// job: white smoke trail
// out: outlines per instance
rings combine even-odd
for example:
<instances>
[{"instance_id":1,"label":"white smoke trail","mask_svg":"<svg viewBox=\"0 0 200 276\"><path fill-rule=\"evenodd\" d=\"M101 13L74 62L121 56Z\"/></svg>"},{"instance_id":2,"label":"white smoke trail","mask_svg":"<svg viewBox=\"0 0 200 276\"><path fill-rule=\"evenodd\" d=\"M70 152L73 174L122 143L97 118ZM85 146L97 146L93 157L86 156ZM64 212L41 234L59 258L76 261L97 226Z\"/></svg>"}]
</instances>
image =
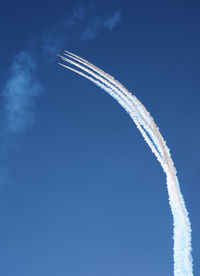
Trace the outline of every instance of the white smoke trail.
<instances>
[{"instance_id":1,"label":"white smoke trail","mask_svg":"<svg viewBox=\"0 0 200 276\"><path fill-rule=\"evenodd\" d=\"M182 195L180 190L175 168L167 146L156 125L149 113L139 100L134 96L120 83L114 79L114 78L92 64L78 56L66 51L65 51L64 55L70 57L68 58L61 56L61 59L85 71L87 74L61 63L59 64L67 68L88 79L106 91L120 103L130 115L146 141L157 158L166 174L167 180L167 185L171 210L173 215L174 225L174 276L193 276L192 266L191 245L191 228L188 215ZM93 69L91 71L87 68Z\"/></svg>"},{"instance_id":2,"label":"white smoke trail","mask_svg":"<svg viewBox=\"0 0 200 276\"><path fill-rule=\"evenodd\" d=\"M140 117L138 119L140 122L141 127L143 127L146 132L151 139L151 140L154 144L154 148L157 152L157 154L155 153L157 157L157 159L159 154L161 158L160 151L162 151L162 147L158 146L158 147L156 146L160 144L158 143L154 143L154 141L156 138L154 132L155 132L147 122L145 117L144 116L138 108L138 103L136 103L133 101L135 100L130 97L132 96L129 92L129 97L130 101L128 103L126 100L127 95L117 87L116 87L115 83L112 83L106 80L97 74L93 72L94 71L98 72L92 68L94 70L92 71L81 65L80 64L62 56L60 56L63 60L72 64L83 70L93 76L97 79L101 81L106 85L110 87L119 97L125 101L126 101L126 104L132 109L132 113L134 113L136 117Z\"/></svg>"},{"instance_id":3,"label":"white smoke trail","mask_svg":"<svg viewBox=\"0 0 200 276\"><path fill-rule=\"evenodd\" d=\"M162 163L162 160L159 153L152 142L149 138L145 131L143 129L132 111L128 105L121 99L117 93L116 93L111 89L102 83L87 75L75 69L65 65L61 63L57 63L64 67L88 79L100 87L107 92L120 103L133 119L136 125L142 134L145 140L152 150L152 151L156 156L159 162Z\"/></svg>"}]
</instances>

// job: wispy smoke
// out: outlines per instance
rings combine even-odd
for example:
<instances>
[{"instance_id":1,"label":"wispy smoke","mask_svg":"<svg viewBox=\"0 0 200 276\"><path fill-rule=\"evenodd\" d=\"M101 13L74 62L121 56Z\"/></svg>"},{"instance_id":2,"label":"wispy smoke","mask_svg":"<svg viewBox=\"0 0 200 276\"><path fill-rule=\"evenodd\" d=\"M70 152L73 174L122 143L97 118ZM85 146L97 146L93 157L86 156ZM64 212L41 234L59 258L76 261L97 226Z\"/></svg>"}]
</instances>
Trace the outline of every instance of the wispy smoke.
<instances>
[{"instance_id":1,"label":"wispy smoke","mask_svg":"<svg viewBox=\"0 0 200 276\"><path fill-rule=\"evenodd\" d=\"M94 16L88 22L85 29L83 31L81 35L81 40L86 40L95 39L99 32L104 29L104 30L108 30L110 31L114 29L119 22L121 18L121 11L117 10L116 12L107 18Z\"/></svg>"},{"instance_id":2,"label":"wispy smoke","mask_svg":"<svg viewBox=\"0 0 200 276\"><path fill-rule=\"evenodd\" d=\"M104 26L104 27L111 31L112 30L114 29L121 19L121 11L119 10L117 10L111 17L106 20L105 19Z\"/></svg>"},{"instance_id":3,"label":"wispy smoke","mask_svg":"<svg viewBox=\"0 0 200 276\"><path fill-rule=\"evenodd\" d=\"M39 66L47 64L55 61L55 56L60 49L64 48L70 39L74 41L87 40L94 39L102 28L111 31L117 24L121 17L121 12L117 11L104 19L104 15L96 17L95 4L78 3L73 8L70 14L63 20L59 22L49 29L44 31L39 40L34 42L35 47L28 47L16 54L12 62L10 67L8 79L1 92L1 103L2 107L0 113L0 142L1 158L7 156L11 148L15 148L18 147L17 139L20 135L33 126L36 120L36 99L44 90L44 88L37 77ZM1 164L0 166L0 181L4 181L6 175L8 174L5 168L1 170Z\"/></svg>"},{"instance_id":4,"label":"wispy smoke","mask_svg":"<svg viewBox=\"0 0 200 276\"><path fill-rule=\"evenodd\" d=\"M57 24L50 30L45 31L42 37L42 44L41 46L43 55L48 62L52 62L55 55L58 51L66 46L66 45L72 36L74 40L86 41L95 39L99 33L103 30L112 31L117 25L120 21L122 16L122 12L118 8L115 12L111 12L111 14L106 16L102 15L101 16L97 15L93 6L84 6L79 3L79 4L74 7L72 12L70 16ZM76 37L74 37L74 33L76 33Z\"/></svg>"},{"instance_id":5,"label":"wispy smoke","mask_svg":"<svg viewBox=\"0 0 200 276\"><path fill-rule=\"evenodd\" d=\"M10 70L10 76L3 89L4 112L8 134L18 134L33 126L35 119L35 98L40 95L43 89L37 78L38 63L36 57L33 53L33 51L27 49L22 51L14 57ZM68 18L60 22L51 29L45 31L41 37L40 45L41 49L35 49L41 61L48 63L55 60L55 55L67 42L70 38L70 31L73 31L78 25L79 27L78 39L85 40L94 39L98 34L101 29L106 29L110 31L115 27L121 18L121 11L118 10L105 18L101 16L96 17L94 8L86 5L79 4L75 5L71 13Z\"/></svg>"},{"instance_id":6,"label":"wispy smoke","mask_svg":"<svg viewBox=\"0 0 200 276\"><path fill-rule=\"evenodd\" d=\"M66 68L71 70L88 79L103 89L119 102L119 103L129 114L135 123L147 143L148 144L160 163L167 177L167 186L169 198L169 202L173 217L174 223L174 276L192 276L193 272L191 250L191 226L183 197L181 193L175 167L174 166L169 150L159 130L150 114L138 99L133 95L120 83L114 79L114 78L92 64L82 58L67 51L65 51L61 57L62 60L75 66L75 68L64 64L61 61L59 64ZM77 70L77 68L83 70L81 71Z\"/></svg>"},{"instance_id":7,"label":"wispy smoke","mask_svg":"<svg viewBox=\"0 0 200 276\"><path fill-rule=\"evenodd\" d=\"M66 37L64 34L64 32L58 31L54 31L50 30L52 31L45 31L43 36L42 37L41 41L42 43L42 58L43 62L50 63L51 63L55 60L55 56L58 51L62 48L66 41Z\"/></svg>"},{"instance_id":8,"label":"wispy smoke","mask_svg":"<svg viewBox=\"0 0 200 276\"><path fill-rule=\"evenodd\" d=\"M54 25L53 28L49 29L45 31L44 32L41 38L41 52L46 62L49 63L53 62L55 60L55 56L59 50L63 48L65 46L72 36L72 32L80 25L85 25L82 23L86 20L85 17L86 7L85 7L80 3L74 6L71 13L68 17Z\"/></svg>"},{"instance_id":9,"label":"wispy smoke","mask_svg":"<svg viewBox=\"0 0 200 276\"><path fill-rule=\"evenodd\" d=\"M81 22L85 17L85 7L80 3L78 3L74 8L72 14L72 19L76 20L80 20Z\"/></svg>"},{"instance_id":10,"label":"wispy smoke","mask_svg":"<svg viewBox=\"0 0 200 276\"><path fill-rule=\"evenodd\" d=\"M35 98L41 94L42 90L42 86L36 78L35 74L37 65L35 59L32 54L28 51L22 51L15 57L10 69L10 77L5 86L3 90L4 109L6 121L7 131L10 134L18 134L33 126L35 119L35 111L34 113L35 105Z\"/></svg>"}]
</instances>

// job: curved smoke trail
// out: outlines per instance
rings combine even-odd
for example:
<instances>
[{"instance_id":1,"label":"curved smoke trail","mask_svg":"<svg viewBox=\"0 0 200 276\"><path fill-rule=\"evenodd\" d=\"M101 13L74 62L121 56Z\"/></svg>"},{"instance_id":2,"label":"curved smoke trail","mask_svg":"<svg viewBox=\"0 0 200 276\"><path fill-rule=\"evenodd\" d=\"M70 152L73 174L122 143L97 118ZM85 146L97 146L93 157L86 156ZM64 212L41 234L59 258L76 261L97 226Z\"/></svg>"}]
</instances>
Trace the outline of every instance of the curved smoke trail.
<instances>
[{"instance_id":1,"label":"curved smoke trail","mask_svg":"<svg viewBox=\"0 0 200 276\"><path fill-rule=\"evenodd\" d=\"M191 228L187 210L180 190L178 179L176 175L176 170L169 152L169 150L153 119L149 113L139 100L133 95L120 83L111 76L92 64L80 57L65 50L60 57L62 61L72 64L75 68L66 65L60 62L59 64L68 69L88 79L103 89L119 102L119 103L129 114L135 123L147 143L157 158L166 174L169 200L174 222L174 276L192 276L193 274L192 268L191 243ZM83 70L81 71L74 69L76 68Z\"/></svg>"}]
</instances>

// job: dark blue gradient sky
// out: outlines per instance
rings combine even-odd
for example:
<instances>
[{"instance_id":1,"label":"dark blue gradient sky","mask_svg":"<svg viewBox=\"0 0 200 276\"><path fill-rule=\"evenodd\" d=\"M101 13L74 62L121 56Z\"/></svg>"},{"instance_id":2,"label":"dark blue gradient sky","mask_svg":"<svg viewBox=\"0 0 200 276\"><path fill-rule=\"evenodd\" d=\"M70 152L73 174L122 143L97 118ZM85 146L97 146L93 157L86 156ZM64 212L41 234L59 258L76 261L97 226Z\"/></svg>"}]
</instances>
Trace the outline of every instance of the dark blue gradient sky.
<instances>
[{"instance_id":1,"label":"dark blue gradient sky","mask_svg":"<svg viewBox=\"0 0 200 276\"><path fill-rule=\"evenodd\" d=\"M94 276L132 276L166 276L173 275L173 223L169 205L164 173L134 124L124 110L106 93L88 81L56 65L56 53L61 49L67 49L85 58L112 75L121 82L142 101L155 120L169 147L178 172L181 189L186 202L192 224L194 275L200 275L200 244L199 195L200 113L199 103L200 79L200 1L144 1L58 1L5 1L1 4L0 17L1 50L0 77L0 144L0 275L5 276Z\"/></svg>"}]
</instances>

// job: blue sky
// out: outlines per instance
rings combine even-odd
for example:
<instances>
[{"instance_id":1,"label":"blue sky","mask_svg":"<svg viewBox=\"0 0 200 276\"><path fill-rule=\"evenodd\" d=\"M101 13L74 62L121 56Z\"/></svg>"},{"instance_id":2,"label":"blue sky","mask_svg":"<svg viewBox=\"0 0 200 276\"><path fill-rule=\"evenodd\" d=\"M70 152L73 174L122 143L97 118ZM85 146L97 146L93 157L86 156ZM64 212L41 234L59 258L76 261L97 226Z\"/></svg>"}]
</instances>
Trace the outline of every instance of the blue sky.
<instances>
[{"instance_id":1,"label":"blue sky","mask_svg":"<svg viewBox=\"0 0 200 276\"><path fill-rule=\"evenodd\" d=\"M112 98L90 82L56 65L56 54L64 48L85 58L112 75L121 82L142 101L157 123L169 147L178 172L181 189L186 202L192 224L194 275L199 275L200 242L199 201L199 177L200 129L199 125L200 53L200 5L198 1L78 1L58 1L38 2L19 1L15 3L3 2L0 13L1 52L0 75L1 106L0 117L0 149L1 153L0 166L0 275L5 276L17 275L21 276L86 275L106 276L135 275L163 276L173 275L173 228L164 174L160 166L126 112Z\"/></svg>"}]
</instances>

